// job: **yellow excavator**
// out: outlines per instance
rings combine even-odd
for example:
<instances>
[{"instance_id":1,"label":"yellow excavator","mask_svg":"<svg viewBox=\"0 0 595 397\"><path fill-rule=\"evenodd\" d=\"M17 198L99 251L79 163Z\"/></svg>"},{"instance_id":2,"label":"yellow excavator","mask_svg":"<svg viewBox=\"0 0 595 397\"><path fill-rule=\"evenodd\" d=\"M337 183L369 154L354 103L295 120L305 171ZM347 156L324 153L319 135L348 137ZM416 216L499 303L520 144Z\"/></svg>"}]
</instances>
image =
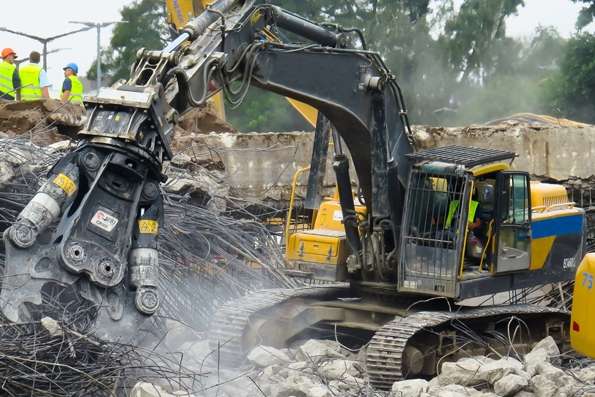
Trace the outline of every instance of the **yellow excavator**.
<instances>
[{"instance_id":1,"label":"yellow excavator","mask_svg":"<svg viewBox=\"0 0 595 397\"><path fill-rule=\"evenodd\" d=\"M591 306L595 301L595 297L593 287L593 277L595 273L595 253L589 253L584 258L578 268L576 274L573 299L571 321L570 334L572 347L578 352L595 359L595 318Z\"/></svg>"},{"instance_id":2,"label":"yellow excavator","mask_svg":"<svg viewBox=\"0 0 595 397\"><path fill-rule=\"evenodd\" d=\"M86 100L88 123L78 134L82 142L55 165L47 181L4 233L5 261L0 300L0 310L12 322L23 322L49 310L47 298L54 285L77 294L95 318L93 326L100 338L117 340L134 332L159 309L161 290L157 244L165 220L161 189L163 162L173 157L169 140L179 115L204 104L216 88L222 90L230 102L240 103L251 85L316 106L332 127L335 173L347 252L336 278L340 283L313 288L280 289L257 292L224 304L212 319L210 337L222 360L238 364L257 343L282 348L301 339L318 335L355 345L367 344L366 364L370 386L388 390L395 381L409 377L432 376L445 360L510 350L527 351L532 343L549 335L564 343L568 338L568 312L559 309L527 304L524 295L514 292L572 280L584 251L586 215L570 201L563 186L532 182L529 174L510 169L515 154L507 151L455 146L415 151L402 92L395 76L377 53L364 48L361 31L319 24L271 4L248 0L219 0L207 11L192 19L175 39L160 50L139 50L129 81ZM297 39L292 43L279 43L266 32L286 32ZM357 203L352 193L352 176L357 176L359 190ZM365 205L365 216L361 216L356 205Z\"/></svg>"},{"instance_id":3,"label":"yellow excavator","mask_svg":"<svg viewBox=\"0 0 595 397\"><path fill-rule=\"evenodd\" d=\"M342 268L347 260L349 251L346 240L342 209L337 192L333 197L328 197L323 200L313 217L312 228L290 233L291 204L285 231L286 259L298 270L313 274L316 279L335 279L336 270ZM576 274L570 332L571 342L574 349L587 356L595 357L595 318L592 314L590 305L595 299L593 287L593 277L595 273L595 252L586 255L577 270ZM166 0L168 22L178 30L184 27L190 20L203 12L215 0ZM310 106L290 98L286 98L292 105L312 126L316 127L317 110ZM217 94L212 101L220 118L226 118L222 94ZM532 184L535 202L539 201L538 196L547 196L548 194L540 190L553 187L540 184ZM366 207L357 201L354 211L364 219L366 215ZM293 182L292 200L295 195L295 187L298 175L307 170L303 169L297 172ZM546 248L545 253L550 252Z\"/></svg>"}]
</instances>

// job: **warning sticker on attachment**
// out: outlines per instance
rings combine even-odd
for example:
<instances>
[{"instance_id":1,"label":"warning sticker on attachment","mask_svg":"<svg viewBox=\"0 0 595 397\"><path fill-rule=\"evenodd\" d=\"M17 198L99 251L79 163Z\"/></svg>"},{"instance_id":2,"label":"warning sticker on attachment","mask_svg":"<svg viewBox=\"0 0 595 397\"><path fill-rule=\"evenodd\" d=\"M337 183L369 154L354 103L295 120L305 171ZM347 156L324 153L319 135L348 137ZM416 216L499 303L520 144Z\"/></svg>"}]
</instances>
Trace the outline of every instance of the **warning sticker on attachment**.
<instances>
[{"instance_id":1,"label":"warning sticker on attachment","mask_svg":"<svg viewBox=\"0 0 595 397\"><path fill-rule=\"evenodd\" d=\"M112 232L118 223L118 219L115 217L102 210L98 210L94 215L91 220L91 224L107 232Z\"/></svg>"},{"instance_id":2,"label":"warning sticker on attachment","mask_svg":"<svg viewBox=\"0 0 595 397\"><path fill-rule=\"evenodd\" d=\"M152 234L154 235L158 233L158 222L154 220L147 219L143 219L138 221L139 228L139 232L142 234Z\"/></svg>"},{"instance_id":3,"label":"warning sticker on attachment","mask_svg":"<svg viewBox=\"0 0 595 397\"><path fill-rule=\"evenodd\" d=\"M53 183L60 188L69 196L71 196L76 190L76 185L73 180L66 175L62 173L60 173L54 178Z\"/></svg>"}]
</instances>

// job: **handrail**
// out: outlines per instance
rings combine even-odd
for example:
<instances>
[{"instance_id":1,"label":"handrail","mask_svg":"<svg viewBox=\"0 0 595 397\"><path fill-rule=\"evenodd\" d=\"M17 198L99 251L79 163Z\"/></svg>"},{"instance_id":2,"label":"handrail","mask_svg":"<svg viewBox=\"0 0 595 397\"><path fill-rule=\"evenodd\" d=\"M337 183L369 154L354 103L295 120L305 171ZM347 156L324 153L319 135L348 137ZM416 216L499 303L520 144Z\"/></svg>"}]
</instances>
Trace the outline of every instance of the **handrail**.
<instances>
[{"instance_id":1,"label":"handrail","mask_svg":"<svg viewBox=\"0 0 595 397\"><path fill-rule=\"evenodd\" d=\"M295 198L295 194L298 180L299 176L303 173L310 170L310 166L309 166L298 169L294 174L292 180L292 187L291 191L289 207L287 215L286 225L284 233L284 240L286 248L287 248L289 237L289 231Z\"/></svg>"}]
</instances>

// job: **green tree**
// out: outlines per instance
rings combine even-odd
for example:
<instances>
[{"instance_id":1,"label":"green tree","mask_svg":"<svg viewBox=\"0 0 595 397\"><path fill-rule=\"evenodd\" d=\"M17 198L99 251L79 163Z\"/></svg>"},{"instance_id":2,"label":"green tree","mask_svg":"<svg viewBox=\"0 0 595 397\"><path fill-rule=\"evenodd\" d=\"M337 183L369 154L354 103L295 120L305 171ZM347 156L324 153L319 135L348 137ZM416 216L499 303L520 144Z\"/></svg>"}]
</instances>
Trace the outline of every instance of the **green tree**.
<instances>
[{"instance_id":1,"label":"green tree","mask_svg":"<svg viewBox=\"0 0 595 397\"><path fill-rule=\"evenodd\" d=\"M595 34L583 33L570 39L561 58L560 70L554 77L549 80L547 85L548 93L547 101L553 114L591 123L595 122L595 70Z\"/></svg>"},{"instance_id":2,"label":"green tree","mask_svg":"<svg viewBox=\"0 0 595 397\"><path fill-rule=\"evenodd\" d=\"M582 29L588 25L592 22L595 16L595 0L572 0L576 3L583 4L584 6L579 13L576 24L577 29Z\"/></svg>"},{"instance_id":3,"label":"green tree","mask_svg":"<svg viewBox=\"0 0 595 397\"><path fill-rule=\"evenodd\" d=\"M102 51L102 66L106 73L111 78L112 82L122 78L126 79L129 77L131 68L136 58L136 53L140 48L157 49L163 48L168 39L169 34L166 20L165 5L164 0L138 0L121 10L122 22L115 25L108 50ZM95 64L94 62L87 74L90 79L96 79Z\"/></svg>"}]
</instances>

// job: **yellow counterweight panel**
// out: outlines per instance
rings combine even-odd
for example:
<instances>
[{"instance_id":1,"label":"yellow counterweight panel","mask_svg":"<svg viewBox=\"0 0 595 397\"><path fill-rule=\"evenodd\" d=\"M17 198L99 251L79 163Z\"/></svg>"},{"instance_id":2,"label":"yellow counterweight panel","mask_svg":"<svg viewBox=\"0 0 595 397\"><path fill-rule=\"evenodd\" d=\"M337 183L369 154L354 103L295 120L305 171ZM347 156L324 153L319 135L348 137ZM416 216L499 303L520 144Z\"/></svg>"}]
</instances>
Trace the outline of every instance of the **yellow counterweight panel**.
<instances>
[{"instance_id":1,"label":"yellow counterweight panel","mask_svg":"<svg viewBox=\"0 0 595 397\"><path fill-rule=\"evenodd\" d=\"M346 241L343 233L327 231L322 231L319 233L309 232L296 233L290 236L289 242L286 253L287 260L332 265L344 262L346 253L345 246Z\"/></svg>"},{"instance_id":2,"label":"yellow counterweight panel","mask_svg":"<svg viewBox=\"0 0 595 397\"><path fill-rule=\"evenodd\" d=\"M575 280L570 332L572 347L580 353L590 357L595 358L595 317L593 314L593 306L595 303L595 293L593 289L593 277L595 274L595 254L591 254L586 255L578 268Z\"/></svg>"},{"instance_id":3,"label":"yellow counterweight panel","mask_svg":"<svg viewBox=\"0 0 595 397\"><path fill-rule=\"evenodd\" d=\"M345 231L343 220L343 213L339 201L333 199L323 201L320 206L317 214L314 226L314 230L331 230L343 232ZM357 214L364 218L366 214L366 207L361 205L356 205L355 208Z\"/></svg>"}]
</instances>

